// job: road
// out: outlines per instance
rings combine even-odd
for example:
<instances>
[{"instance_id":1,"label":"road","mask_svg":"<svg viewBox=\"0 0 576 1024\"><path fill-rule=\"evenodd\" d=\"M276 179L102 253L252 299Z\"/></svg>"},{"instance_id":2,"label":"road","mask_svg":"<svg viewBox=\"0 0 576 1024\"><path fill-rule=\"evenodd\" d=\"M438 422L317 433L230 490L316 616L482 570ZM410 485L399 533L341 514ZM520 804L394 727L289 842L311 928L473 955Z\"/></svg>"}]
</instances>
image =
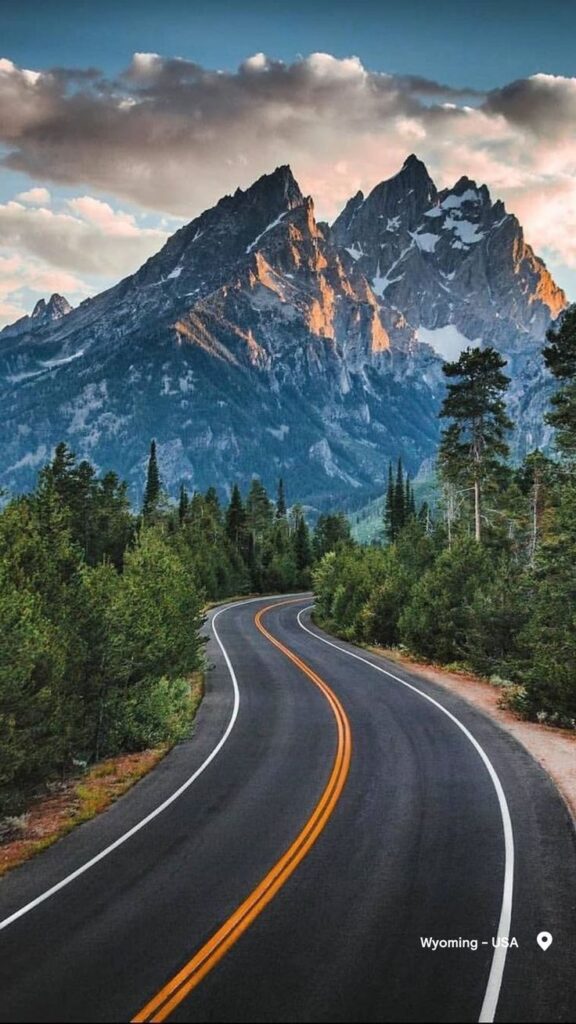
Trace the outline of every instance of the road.
<instances>
[{"instance_id":1,"label":"road","mask_svg":"<svg viewBox=\"0 0 576 1024\"><path fill-rule=\"evenodd\" d=\"M5 878L0 885L0 1020L5 1021L400 1021L572 1021L576 1019L576 843L569 814L547 775L508 734L459 698L393 664L328 636L310 622L309 597L291 601L264 599L219 609L211 615L209 653L213 666L192 738L174 749L156 769L108 811ZM478 947L423 948L422 939L478 941ZM542 930L553 934L553 945L544 953L535 941ZM516 941L507 949L491 945L498 933Z\"/></svg>"}]
</instances>

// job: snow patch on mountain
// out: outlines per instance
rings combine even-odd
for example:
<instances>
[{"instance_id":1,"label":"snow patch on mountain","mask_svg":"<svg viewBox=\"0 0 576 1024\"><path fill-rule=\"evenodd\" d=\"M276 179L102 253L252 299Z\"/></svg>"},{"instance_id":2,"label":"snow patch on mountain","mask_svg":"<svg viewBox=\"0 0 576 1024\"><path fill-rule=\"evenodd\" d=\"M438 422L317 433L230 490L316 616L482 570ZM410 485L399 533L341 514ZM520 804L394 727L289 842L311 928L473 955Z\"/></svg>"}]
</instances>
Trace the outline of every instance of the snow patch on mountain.
<instances>
[{"instance_id":1,"label":"snow patch on mountain","mask_svg":"<svg viewBox=\"0 0 576 1024\"><path fill-rule=\"evenodd\" d=\"M445 326L431 329L420 326L417 331L418 340L431 346L444 360L455 360L466 347L473 347L479 343L480 339L470 339L464 336L454 325L450 324Z\"/></svg>"},{"instance_id":2,"label":"snow patch on mountain","mask_svg":"<svg viewBox=\"0 0 576 1024\"><path fill-rule=\"evenodd\" d=\"M246 248L246 254L251 253L256 247L260 241L265 235L276 227L283 220L287 213L283 212L269 224L265 228Z\"/></svg>"},{"instance_id":3,"label":"snow patch on mountain","mask_svg":"<svg viewBox=\"0 0 576 1024\"><path fill-rule=\"evenodd\" d=\"M433 253L437 243L440 239L440 236L432 233L410 233L415 243L422 252Z\"/></svg>"},{"instance_id":4,"label":"snow patch on mountain","mask_svg":"<svg viewBox=\"0 0 576 1024\"><path fill-rule=\"evenodd\" d=\"M290 432L290 427L286 424L281 424L278 428L268 427L266 428L267 432L282 442Z\"/></svg>"},{"instance_id":5,"label":"snow patch on mountain","mask_svg":"<svg viewBox=\"0 0 576 1024\"><path fill-rule=\"evenodd\" d=\"M481 231L478 224L465 220L455 219L451 217L447 217L444 225L446 229L453 231L464 245L471 245L480 241L485 237L485 233Z\"/></svg>"},{"instance_id":6,"label":"snow patch on mountain","mask_svg":"<svg viewBox=\"0 0 576 1024\"><path fill-rule=\"evenodd\" d=\"M361 248L353 246L349 246L351 247L346 247L346 250L349 254L355 261L362 257L364 254Z\"/></svg>"},{"instance_id":7,"label":"snow patch on mountain","mask_svg":"<svg viewBox=\"0 0 576 1024\"><path fill-rule=\"evenodd\" d=\"M84 354L84 349L80 349L80 350L69 355L54 359L42 361L41 365L47 369L52 369L61 366L63 366L83 356Z\"/></svg>"},{"instance_id":8,"label":"snow patch on mountain","mask_svg":"<svg viewBox=\"0 0 576 1024\"><path fill-rule=\"evenodd\" d=\"M393 277L392 276L397 267L401 264L405 257L413 247L413 241L400 253L398 258L391 266L386 274L382 275L380 271L380 262L377 266L376 274L372 280L372 287L374 292L378 297L382 297L389 285L400 280L403 274Z\"/></svg>"},{"instance_id":9,"label":"snow patch on mountain","mask_svg":"<svg viewBox=\"0 0 576 1024\"><path fill-rule=\"evenodd\" d=\"M476 189L468 189L461 194L451 193L445 198L441 204L441 206L444 210L460 208L464 202L476 202L480 201L480 197Z\"/></svg>"},{"instance_id":10,"label":"snow patch on mountain","mask_svg":"<svg viewBox=\"0 0 576 1024\"><path fill-rule=\"evenodd\" d=\"M16 471L26 468L36 469L43 465L47 460L49 456L48 447L44 444L40 444L34 451L28 452L20 459L8 468L7 472Z\"/></svg>"}]
</instances>

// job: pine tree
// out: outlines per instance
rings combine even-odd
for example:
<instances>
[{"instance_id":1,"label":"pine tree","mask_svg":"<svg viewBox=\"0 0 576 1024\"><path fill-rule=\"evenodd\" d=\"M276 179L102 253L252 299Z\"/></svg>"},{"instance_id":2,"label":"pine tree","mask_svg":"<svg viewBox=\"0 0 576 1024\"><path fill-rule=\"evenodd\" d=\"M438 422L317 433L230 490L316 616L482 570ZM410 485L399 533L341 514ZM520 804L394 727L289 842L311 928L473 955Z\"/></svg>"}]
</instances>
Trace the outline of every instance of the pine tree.
<instances>
[{"instance_id":1,"label":"pine tree","mask_svg":"<svg viewBox=\"0 0 576 1024\"><path fill-rule=\"evenodd\" d=\"M389 462L388 471L388 483L384 508L384 525L386 537L391 544L395 540L396 534L394 490L394 481L391 461Z\"/></svg>"},{"instance_id":2,"label":"pine tree","mask_svg":"<svg viewBox=\"0 0 576 1024\"><path fill-rule=\"evenodd\" d=\"M395 538L405 525L406 517L406 506L405 491L402 462L399 457L397 465L396 480L394 490L394 497L393 501L394 507L394 516Z\"/></svg>"},{"instance_id":3,"label":"pine tree","mask_svg":"<svg viewBox=\"0 0 576 1024\"><path fill-rule=\"evenodd\" d=\"M238 485L235 483L233 487L230 502L226 512L226 532L229 539L237 550L241 551L244 545L246 528L246 513Z\"/></svg>"},{"instance_id":4,"label":"pine tree","mask_svg":"<svg viewBox=\"0 0 576 1024\"><path fill-rule=\"evenodd\" d=\"M316 525L313 540L313 547L314 557L319 561L327 553L350 543L351 539L350 523L344 513L329 514L325 512L319 516Z\"/></svg>"},{"instance_id":5,"label":"pine tree","mask_svg":"<svg viewBox=\"0 0 576 1024\"><path fill-rule=\"evenodd\" d=\"M553 374L563 385L552 398L551 403L553 408L546 418L549 423L556 428L556 444L560 452L568 459L572 461L576 458L576 303L564 312L558 327L549 328L546 337L549 345L542 350L546 364Z\"/></svg>"},{"instance_id":6,"label":"pine tree","mask_svg":"<svg viewBox=\"0 0 576 1024\"><path fill-rule=\"evenodd\" d=\"M404 517L406 522L415 517L416 513L414 493L409 476L406 474L405 487L404 512Z\"/></svg>"},{"instance_id":7,"label":"pine tree","mask_svg":"<svg viewBox=\"0 0 576 1024\"><path fill-rule=\"evenodd\" d=\"M185 486L182 482L180 489L178 512L179 525L182 526L186 518L189 506L189 497Z\"/></svg>"},{"instance_id":8,"label":"pine tree","mask_svg":"<svg viewBox=\"0 0 576 1024\"><path fill-rule=\"evenodd\" d=\"M431 530L431 525L430 508L427 501L423 501L417 513L417 519L427 536Z\"/></svg>"},{"instance_id":9,"label":"pine tree","mask_svg":"<svg viewBox=\"0 0 576 1024\"><path fill-rule=\"evenodd\" d=\"M311 564L311 550L309 532L306 522L303 515L299 514L296 524L293 539L294 555L297 567L300 573L306 570Z\"/></svg>"},{"instance_id":10,"label":"pine tree","mask_svg":"<svg viewBox=\"0 0 576 1024\"><path fill-rule=\"evenodd\" d=\"M221 513L220 503L216 489L211 485L207 490L205 496L205 500L213 515L217 521L220 521Z\"/></svg>"},{"instance_id":11,"label":"pine tree","mask_svg":"<svg viewBox=\"0 0 576 1024\"><path fill-rule=\"evenodd\" d=\"M507 362L492 348L464 349L457 361L443 364L444 375L456 382L449 384L440 415L453 421L442 433L439 457L441 473L446 481L470 487L474 495L474 532L476 540L480 543L482 535L482 494L487 481L496 477L508 452L505 434L513 426L506 413L503 397L510 383L509 379L501 372Z\"/></svg>"},{"instance_id":12,"label":"pine tree","mask_svg":"<svg viewBox=\"0 0 576 1024\"><path fill-rule=\"evenodd\" d=\"M151 440L150 451L147 470L147 477L142 510L144 517L148 519L152 517L158 510L161 494L161 483L157 460L156 445L155 440Z\"/></svg>"},{"instance_id":13,"label":"pine tree","mask_svg":"<svg viewBox=\"0 0 576 1024\"><path fill-rule=\"evenodd\" d=\"M408 512L409 517L413 519L416 517L416 505L415 498L414 489L412 485L410 485L409 493Z\"/></svg>"},{"instance_id":14,"label":"pine tree","mask_svg":"<svg viewBox=\"0 0 576 1024\"><path fill-rule=\"evenodd\" d=\"M246 505L247 525L253 534L255 542L259 541L266 530L271 526L273 518L273 511L272 504L268 496L265 488L259 478L255 477L252 481L246 500Z\"/></svg>"},{"instance_id":15,"label":"pine tree","mask_svg":"<svg viewBox=\"0 0 576 1024\"><path fill-rule=\"evenodd\" d=\"M277 500L276 505L276 510L275 514L277 519L281 520L286 518L287 510L283 479L280 477L278 484Z\"/></svg>"},{"instance_id":16,"label":"pine tree","mask_svg":"<svg viewBox=\"0 0 576 1024\"><path fill-rule=\"evenodd\" d=\"M55 484L59 493L63 493L69 481L76 464L76 458L74 454L64 442L60 442L55 448L53 460L47 470Z\"/></svg>"}]
</instances>

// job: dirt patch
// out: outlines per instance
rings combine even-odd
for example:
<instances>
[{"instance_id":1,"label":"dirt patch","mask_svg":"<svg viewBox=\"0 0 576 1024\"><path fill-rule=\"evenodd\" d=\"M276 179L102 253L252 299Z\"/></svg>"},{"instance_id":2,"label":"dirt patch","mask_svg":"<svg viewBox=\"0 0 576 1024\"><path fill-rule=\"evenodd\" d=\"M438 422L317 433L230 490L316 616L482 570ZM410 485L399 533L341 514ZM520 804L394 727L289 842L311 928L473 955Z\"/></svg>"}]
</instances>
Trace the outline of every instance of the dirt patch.
<instances>
[{"instance_id":1,"label":"dirt patch","mask_svg":"<svg viewBox=\"0 0 576 1024\"><path fill-rule=\"evenodd\" d=\"M542 724L522 720L511 711L499 706L502 695L501 689L474 675L466 672L454 672L414 660L394 650L371 647L372 651L398 663L439 685L457 694L492 717L524 746L549 774L562 794L576 820L576 733Z\"/></svg>"},{"instance_id":2,"label":"dirt patch","mask_svg":"<svg viewBox=\"0 0 576 1024\"><path fill-rule=\"evenodd\" d=\"M72 779L53 785L51 793L34 801L26 813L13 820L12 838L8 839L0 845L0 876L54 843L77 825L88 820L105 809L156 765L166 752L166 748L157 748L133 754L123 755L100 762L87 771L80 779Z\"/></svg>"}]
</instances>

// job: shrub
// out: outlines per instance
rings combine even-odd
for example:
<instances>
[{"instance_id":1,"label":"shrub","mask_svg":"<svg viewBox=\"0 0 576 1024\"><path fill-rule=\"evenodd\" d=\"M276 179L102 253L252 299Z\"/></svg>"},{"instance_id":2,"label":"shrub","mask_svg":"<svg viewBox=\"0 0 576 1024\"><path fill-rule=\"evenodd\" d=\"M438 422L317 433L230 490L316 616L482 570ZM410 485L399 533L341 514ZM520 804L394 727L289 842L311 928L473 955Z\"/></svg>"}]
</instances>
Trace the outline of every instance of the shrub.
<instances>
[{"instance_id":1,"label":"shrub","mask_svg":"<svg viewBox=\"0 0 576 1024\"><path fill-rule=\"evenodd\" d=\"M491 570L488 556L483 548L471 538L461 538L451 548L442 552L431 567L414 586L409 602L400 615L399 624L400 638L413 652L426 658L442 662L461 661L466 654L467 632L470 620L469 612L477 587L490 579Z\"/></svg>"}]
</instances>

